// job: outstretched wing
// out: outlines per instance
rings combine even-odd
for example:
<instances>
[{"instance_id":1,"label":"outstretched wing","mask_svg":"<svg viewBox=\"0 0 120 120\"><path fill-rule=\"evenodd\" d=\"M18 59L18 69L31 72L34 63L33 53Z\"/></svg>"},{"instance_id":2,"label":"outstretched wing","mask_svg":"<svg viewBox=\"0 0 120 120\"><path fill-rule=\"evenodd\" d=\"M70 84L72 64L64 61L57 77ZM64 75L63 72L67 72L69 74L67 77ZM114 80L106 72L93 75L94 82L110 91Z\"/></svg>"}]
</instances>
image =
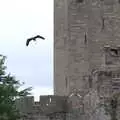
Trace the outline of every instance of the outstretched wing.
<instances>
[{"instance_id":1,"label":"outstretched wing","mask_svg":"<svg viewBox=\"0 0 120 120\"><path fill-rule=\"evenodd\" d=\"M44 40L45 38L42 36L38 35L33 38L40 38Z\"/></svg>"},{"instance_id":2,"label":"outstretched wing","mask_svg":"<svg viewBox=\"0 0 120 120\"><path fill-rule=\"evenodd\" d=\"M36 38L40 38L44 40L45 38L39 35L36 36L28 39L27 38L26 45L27 46L28 46L30 41L34 40L35 42Z\"/></svg>"},{"instance_id":3,"label":"outstretched wing","mask_svg":"<svg viewBox=\"0 0 120 120\"><path fill-rule=\"evenodd\" d=\"M28 46L30 41L34 39L30 38L28 40L27 38L26 45L27 46Z\"/></svg>"}]
</instances>

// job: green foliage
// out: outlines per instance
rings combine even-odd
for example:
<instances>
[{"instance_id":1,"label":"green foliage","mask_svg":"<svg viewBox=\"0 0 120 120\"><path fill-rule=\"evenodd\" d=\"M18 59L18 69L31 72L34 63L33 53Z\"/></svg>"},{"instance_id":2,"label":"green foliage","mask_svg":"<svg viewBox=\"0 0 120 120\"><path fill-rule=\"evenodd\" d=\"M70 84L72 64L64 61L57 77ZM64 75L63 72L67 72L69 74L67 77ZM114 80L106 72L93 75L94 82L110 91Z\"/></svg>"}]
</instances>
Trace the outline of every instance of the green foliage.
<instances>
[{"instance_id":1,"label":"green foliage","mask_svg":"<svg viewBox=\"0 0 120 120\"><path fill-rule=\"evenodd\" d=\"M6 71L6 66L4 65L5 63L6 57L2 55L0 55L0 120L17 120L20 116L19 112L15 106L15 100L18 98L25 96L30 95L30 91L33 89L30 87L23 90L19 91L19 89L23 84L20 83L20 81L16 80L16 78L10 74L6 74L5 69Z\"/></svg>"}]
</instances>

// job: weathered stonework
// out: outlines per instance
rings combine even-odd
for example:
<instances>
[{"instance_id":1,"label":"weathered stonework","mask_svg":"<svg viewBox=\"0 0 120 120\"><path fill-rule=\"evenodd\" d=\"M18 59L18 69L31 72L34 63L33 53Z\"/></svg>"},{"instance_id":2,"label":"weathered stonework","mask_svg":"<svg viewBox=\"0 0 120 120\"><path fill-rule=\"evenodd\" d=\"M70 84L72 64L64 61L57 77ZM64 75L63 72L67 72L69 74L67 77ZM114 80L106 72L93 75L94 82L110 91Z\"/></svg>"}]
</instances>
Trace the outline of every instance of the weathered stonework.
<instances>
[{"instance_id":1,"label":"weathered stonework","mask_svg":"<svg viewBox=\"0 0 120 120\"><path fill-rule=\"evenodd\" d=\"M56 95L68 95L72 90L76 88L78 89L83 87L84 85L83 76L91 74L91 73L93 69L97 69L103 66L105 66L104 50L104 46L109 45L114 48L115 47L117 47L120 43L119 39L120 37L119 33L120 31L120 20L119 15L120 17L119 9L120 3L116 0L103 0L105 1L97 0L83 0L83 2L79 2L76 0L55 0L55 23L54 28L55 32L54 33L55 38L54 51L55 54L54 59L55 57L54 66L55 75L54 82L54 90ZM67 85L64 84L66 84L65 79L67 76Z\"/></svg>"},{"instance_id":2,"label":"weathered stonework","mask_svg":"<svg viewBox=\"0 0 120 120\"><path fill-rule=\"evenodd\" d=\"M86 105L85 101L88 99L90 106L88 106L91 110L95 111L95 109L90 101L87 97L91 91L96 91L96 97L94 97L94 104L97 101L101 101L101 98L107 99L105 98L111 96L119 90L120 84L119 85L120 80L119 77L113 78L114 74L119 75L120 63L120 54L119 50L120 42L120 14L119 12L120 8L120 4L118 0L60 0L55 0L55 18L54 31L55 29L54 35L55 39L54 40L54 54L55 52L54 59L55 59L54 64L54 93L57 95L66 95L68 96L75 91L73 90L81 91L80 95L82 94L84 105ZM94 120L99 120L108 119L110 117L98 118L98 114L102 116L104 112L100 112L101 107L96 114L90 117L86 112L88 110L88 113L91 113L87 108L85 112L86 120L92 120L94 116ZM75 98L72 102L78 102ZM59 6L56 5L59 4ZM92 98L92 93L91 96Z\"/></svg>"},{"instance_id":3,"label":"weathered stonework","mask_svg":"<svg viewBox=\"0 0 120 120\"><path fill-rule=\"evenodd\" d=\"M16 100L16 105L18 109L21 113L22 116L24 116L24 119L27 120L48 120L52 118L55 119L57 117L61 117L61 120L63 120L63 117L65 117L65 113L68 112L68 106L70 110L70 107L68 105L70 104L68 103L67 105L67 98L65 97L59 96L50 95L46 96L40 96L40 101L36 102L34 101L34 97L32 97L30 96L19 99Z\"/></svg>"}]
</instances>

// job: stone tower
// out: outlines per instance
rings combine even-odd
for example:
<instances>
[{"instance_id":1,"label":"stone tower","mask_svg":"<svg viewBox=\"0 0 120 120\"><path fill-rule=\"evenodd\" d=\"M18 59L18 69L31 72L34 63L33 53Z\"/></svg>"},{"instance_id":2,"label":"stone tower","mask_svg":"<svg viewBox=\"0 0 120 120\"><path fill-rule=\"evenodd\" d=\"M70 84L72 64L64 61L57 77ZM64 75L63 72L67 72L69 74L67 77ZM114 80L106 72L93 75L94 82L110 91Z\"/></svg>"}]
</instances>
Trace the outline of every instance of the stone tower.
<instances>
[{"instance_id":1,"label":"stone tower","mask_svg":"<svg viewBox=\"0 0 120 120\"><path fill-rule=\"evenodd\" d=\"M71 93L74 89L78 89L83 90L87 89L87 87L86 83L89 83L90 79L88 79L90 75L98 69L117 68L120 66L120 10L120 1L118 0L54 0L54 94L57 95L67 95ZM90 87L90 83L88 86Z\"/></svg>"}]
</instances>

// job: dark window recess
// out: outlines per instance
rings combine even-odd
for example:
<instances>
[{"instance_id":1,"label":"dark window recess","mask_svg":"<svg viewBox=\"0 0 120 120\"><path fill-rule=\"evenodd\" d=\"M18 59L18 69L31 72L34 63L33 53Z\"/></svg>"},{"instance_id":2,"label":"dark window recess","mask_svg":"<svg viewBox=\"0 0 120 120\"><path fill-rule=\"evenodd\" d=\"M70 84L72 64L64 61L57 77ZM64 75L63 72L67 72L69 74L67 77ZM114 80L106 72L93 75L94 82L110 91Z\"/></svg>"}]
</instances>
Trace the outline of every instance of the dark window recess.
<instances>
[{"instance_id":1,"label":"dark window recess","mask_svg":"<svg viewBox=\"0 0 120 120\"><path fill-rule=\"evenodd\" d=\"M105 23L104 25L105 20L102 16L102 30L104 29Z\"/></svg>"},{"instance_id":2,"label":"dark window recess","mask_svg":"<svg viewBox=\"0 0 120 120\"><path fill-rule=\"evenodd\" d=\"M65 78L66 84L66 89L67 87L68 81L66 76Z\"/></svg>"},{"instance_id":3,"label":"dark window recess","mask_svg":"<svg viewBox=\"0 0 120 120\"><path fill-rule=\"evenodd\" d=\"M87 36L85 32L85 36L84 34L85 37L84 42L86 45L87 41Z\"/></svg>"},{"instance_id":4,"label":"dark window recess","mask_svg":"<svg viewBox=\"0 0 120 120\"><path fill-rule=\"evenodd\" d=\"M111 48L110 50L110 54L115 57L116 57L120 56L120 54L118 50L118 49L113 48L115 49Z\"/></svg>"},{"instance_id":5,"label":"dark window recess","mask_svg":"<svg viewBox=\"0 0 120 120\"><path fill-rule=\"evenodd\" d=\"M77 0L78 3L81 3L85 0Z\"/></svg>"},{"instance_id":6,"label":"dark window recess","mask_svg":"<svg viewBox=\"0 0 120 120\"><path fill-rule=\"evenodd\" d=\"M89 87L92 88L92 78L93 77L89 76Z\"/></svg>"},{"instance_id":7,"label":"dark window recess","mask_svg":"<svg viewBox=\"0 0 120 120\"><path fill-rule=\"evenodd\" d=\"M117 1L120 3L120 0Z\"/></svg>"},{"instance_id":8,"label":"dark window recess","mask_svg":"<svg viewBox=\"0 0 120 120\"><path fill-rule=\"evenodd\" d=\"M120 47L112 48L109 47L105 48L105 63L109 65L111 64L115 64L113 65L118 64L120 63Z\"/></svg>"}]
</instances>

